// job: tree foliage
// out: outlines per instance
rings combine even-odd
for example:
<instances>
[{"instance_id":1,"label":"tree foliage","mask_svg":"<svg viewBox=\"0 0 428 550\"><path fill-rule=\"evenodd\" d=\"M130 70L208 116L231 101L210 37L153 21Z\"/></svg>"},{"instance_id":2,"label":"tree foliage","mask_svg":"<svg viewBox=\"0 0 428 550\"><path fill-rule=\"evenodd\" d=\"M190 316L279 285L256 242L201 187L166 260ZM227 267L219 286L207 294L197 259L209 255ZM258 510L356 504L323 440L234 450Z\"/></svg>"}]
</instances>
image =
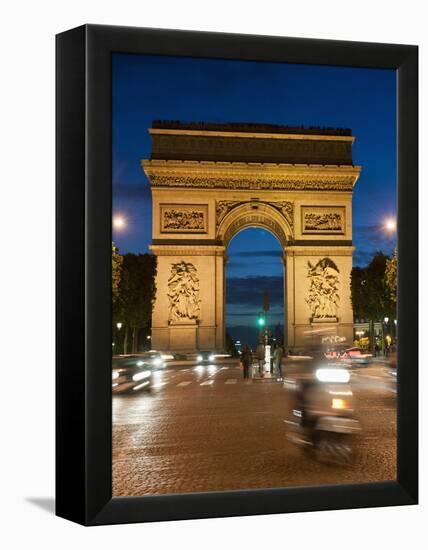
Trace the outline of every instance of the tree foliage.
<instances>
[{"instance_id":1,"label":"tree foliage","mask_svg":"<svg viewBox=\"0 0 428 550\"><path fill-rule=\"evenodd\" d=\"M123 321L129 328L139 328L144 327L150 324L156 289L155 285L156 265L156 256L149 254L141 254L137 255L128 253L123 256L122 271L122 276L119 285L119 297L122 309Z\"/></svg>"},{"instance_id":2,"label":"tree foliage","mask_svg":"<svg viewBox=\"0 0 428 550\"><path fill-rule=\"evenodd\" d=\"M122 270L123 257L119 253L117 248L114 242L112 242L112 300L114 304L119 298L119 286L121 278Z\"/></svg>"},{"instance_id":3,"label":"tree foliage","mask_svg":"<svg viewBox=\"0 0 428 550\"><path fill-rule=\"evenodd\" d=\"M369 265L365 268L356 267L352 269L351 276L351 296L354 314L354 318L377 321L381 320L386 316L393 316L395 311L395 306L391 298L390 290L387 284L385 275L387 267L388 257L381 252L377 252L374 256Z\"/></svg>"},{"instance_id":4,"label":"tree foliage","mask_svg":"<svg viewBox=\"0 0 428 550\"><path fill-rule=\"evenodd\" d=\"M391 301L396 305L397 299L397 250L395 250L392 258L387 260L386 264L385 277L385 282L387 287L389 291Z\"/></svg>"}]
</instances>

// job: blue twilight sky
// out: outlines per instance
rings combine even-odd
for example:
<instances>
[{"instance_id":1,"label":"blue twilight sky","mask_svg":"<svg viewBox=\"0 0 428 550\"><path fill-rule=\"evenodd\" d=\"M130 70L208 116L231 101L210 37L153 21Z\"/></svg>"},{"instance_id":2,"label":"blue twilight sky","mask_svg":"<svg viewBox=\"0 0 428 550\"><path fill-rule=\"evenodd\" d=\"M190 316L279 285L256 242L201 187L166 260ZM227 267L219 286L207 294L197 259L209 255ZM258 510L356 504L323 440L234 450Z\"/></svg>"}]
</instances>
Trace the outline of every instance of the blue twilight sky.
<instances>
[{"instance_id":1,"label":"blue twilight sky","mask_svg":"<svg viewBox=\"0 0 428 550\"><path fill-rule=\"evenodd\" d=\"M353 148L353 162L363 167L361 176L354 189L353 218L354 265L366 266L375 251L381 250L390 255L395 245L395 237L386 235L382 226L384 219L396 215L396 76L394 70L332 67L255 62L114 54L112 65L113 170L113 214L122 214L128 221L126 231L114 232L113 237L121 252L147 253L151 237L151 196L148 182L140 166L140 160L149 158L151 144L148 129L154 119L217 122L245 122L268 123L296 126L350 127L356 139ZM271 294L272 322L282 322L282 270L280 245L270 233L259 229L247 229L233 239L228 249L229 263L227 273L227 325L246 325L255 323L253 315L259 311L264 287L269 288Z\"/></svg>"}]
</instances>

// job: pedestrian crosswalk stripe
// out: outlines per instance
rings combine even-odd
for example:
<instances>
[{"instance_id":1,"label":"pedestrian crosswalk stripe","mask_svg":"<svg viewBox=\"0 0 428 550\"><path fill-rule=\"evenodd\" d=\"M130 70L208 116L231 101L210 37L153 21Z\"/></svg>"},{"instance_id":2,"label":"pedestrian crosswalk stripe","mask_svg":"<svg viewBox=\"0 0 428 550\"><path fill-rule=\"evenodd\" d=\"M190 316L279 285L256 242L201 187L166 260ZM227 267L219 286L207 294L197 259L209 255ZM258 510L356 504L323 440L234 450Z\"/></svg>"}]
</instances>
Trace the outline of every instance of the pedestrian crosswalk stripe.
<instances>
[{"instance_id":1,"label":"pedestrian crosswalk stripe","mask_svg":"<svg viewBox=\"0 0 428 550\"><path fill-rule=\"evenodd\" d=\"M178 387L186 386L192 383L192 381L183 381L177 384Z\"/></svg>"},{"instance_id":2,"label":"pedestrian crosswalk stripe","mask_svg":"<svg viewBox=\"0 0 428 550\"><path fill-rule=\"evenodd\" d=\"M237 379L235 378L231 378L233 379L227 379L225 383L226 384L235 384L237 383Z\"/></svg>"},{"instance_id":3,"label":"pedestrian crosswalk stripe","mask_svg":"<svg viewBox=\"0 0 428 550\"><path fill-rule=\"evenodd\" d=\"M205 381L200 384L201 386L208 385L212 385L214 382L214 380L207 380Z\"/></svg>"}]
</instances>

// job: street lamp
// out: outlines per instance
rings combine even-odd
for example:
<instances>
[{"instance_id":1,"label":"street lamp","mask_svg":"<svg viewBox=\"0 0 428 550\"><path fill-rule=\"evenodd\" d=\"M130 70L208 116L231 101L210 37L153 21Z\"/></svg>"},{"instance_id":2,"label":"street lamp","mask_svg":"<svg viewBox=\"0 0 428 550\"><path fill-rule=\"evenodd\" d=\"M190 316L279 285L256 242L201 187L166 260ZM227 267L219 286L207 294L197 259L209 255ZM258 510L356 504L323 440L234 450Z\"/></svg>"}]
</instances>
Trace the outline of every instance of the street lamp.
<instances>
[{"instance_id":1,"label":"street lamp","mask_svg":"<svg viewBox=\"0 0 428 550\"><path fill-rule=\"evenodd\" d=\"M389 317L385 317L384 319L384 323L387 324L388 324L389 320Z\"/></svg>"},{"instance_id":2,"label":"street lamp","mask_svg":"<svg viewBox=\"0 0 428 550\"><path fill-rule=\"evenodd\" d=\"M115 215L113 219L113 225L114 229L119 230L119 231L125 228L126 226L126 220L123 216L119 215Z\"/></svg>"},{"instance_id":3,"label":"street lamp","mask_svg":"<svg viewBox=\"0 0 428 550\"><path fill-rule=\"evenodd\" d=\"M392 233L396 231L396 220L393 218L387 218L384 223L385 230L390 233Z\"/></svg>"},{"instance_id":4,"label":"street lamp","mask_svg":"<svg viewBox=\"0 0 428 550\"><path fill-rule=\"evenodd\" d=\"M117 331L118 329L119 333L123 325L122 322L117 322L116 325ZM119 334L117 334L119 342L120 344L121 340L119 336Z\"/></svg>"}]
</instances>

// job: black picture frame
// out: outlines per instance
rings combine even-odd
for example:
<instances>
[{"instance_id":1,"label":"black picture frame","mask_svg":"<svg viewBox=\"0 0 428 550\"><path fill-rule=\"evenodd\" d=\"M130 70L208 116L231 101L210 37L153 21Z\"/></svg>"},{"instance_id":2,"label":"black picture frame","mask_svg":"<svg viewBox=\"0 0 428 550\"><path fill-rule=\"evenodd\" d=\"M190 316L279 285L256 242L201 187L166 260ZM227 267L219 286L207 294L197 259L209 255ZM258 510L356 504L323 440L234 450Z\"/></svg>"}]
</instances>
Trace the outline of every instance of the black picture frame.
<instances>
[{"instance_id":1,"label":"black picture frame","mask_svg":"<svg viewBox=\"0 0 428 550\"><path fill-rule=\"evenodd\" d=\"M86 525L155 521L413 504L418 502L418 240L418 50L416 46L289 38L90 25L84 25L56 36L56 217L57 221L56 248L57 311L56 356L56 515ZM398 358L397 481L342 485L112 498L111 302L111 181L111 54L117 52L311 64L395 69L397 73L398 167L398 245L399 252L398 301Z\"/></svg>"}]
</instances>

